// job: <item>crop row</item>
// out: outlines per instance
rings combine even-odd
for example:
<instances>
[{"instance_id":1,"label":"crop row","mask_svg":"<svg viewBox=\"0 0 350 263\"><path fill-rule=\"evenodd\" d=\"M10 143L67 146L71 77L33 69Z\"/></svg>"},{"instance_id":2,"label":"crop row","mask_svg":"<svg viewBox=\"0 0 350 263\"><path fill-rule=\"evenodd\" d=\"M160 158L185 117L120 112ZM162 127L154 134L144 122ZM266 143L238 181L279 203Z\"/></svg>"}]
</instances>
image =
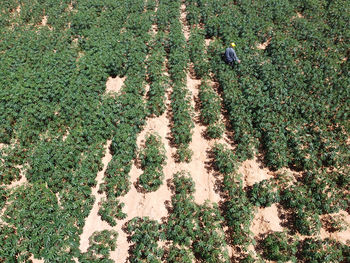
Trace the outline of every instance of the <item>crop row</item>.
<instances>
[{"instance_id":1,"label":"crop row","mask_svg":"<svg viewBox=\"0 0 350 263\"><path fill-rule=\"evenodd\" d=\"M136 143L137 135L141 130L146 118L146 109L143 97L145 90L146 68L144 62L148 53L147 43L149 42L151 37L149 33L152 22L151 9L146 12L138 13L131 13L125 25L127 29L124 36L127 43L133 43L129 47L128 51L126 72L127 78L120 94L115 102L119 109L118 120L110 148L112 155L112 159L108 164L103 183L98 192L105 192L108 200L102 201L99 213L102 219L107 221L112 226L116 224L115 219L121 219L126 216L122 211L123 203L119 203L117 198L126 194L130 188L129 173L131 169L133 159L136 159ZM143 5L141 1L138 4Z\"/></svg>"},{"instance_id":2,"label":"crop row","mask_svg":"<svg viewBox=\"0 0 350 263\"><path fill-rule=\"evenodd\" d=\"M186 3L187 23L191 26L191 30L188 45L190 60L193 64L193 67L196 77L203 79L203 81L199 89L199 97L201 108L201 120L203 124L207 125L206 135L210 138L221 138L225 128L221 120L221 103L220 98L214 89L209 86L208 79L211 79L209 64L205 41L205 31L202 27L201 29L199 11L196 1L189 1Z\"/></svg>"},{"instance_id":3,"label":"crop row","mask_svg":"<svg viewBox=\"0 0 350 263\"><path fill-rule=\"evenodd\" d=\"M143 174L140 175L139 180L139 184L146 192L155 191L159 188L162 183L164 176L163 170L163 166L166 162L166 158L164 145L162 143L160 136L156 134L147 134L144 148L140 150L139 156L141 167L143 170Z\"/></svg>"},{"instance_id":4,"label":"crop row","mask_svg":"<svg viewBox=\"0 0 350 263\"><path fill-rule=\"evenodd\" d=\"M187 162L191 161L192 151L187 147L192 140L192 130L194 126L192 119L192 110L190 100L190 95L186 85L187 66L188 66L189 57L187 49L186 40L182 31L182 26L180 20L180 1L173 1L172 7L177 11L175 18L172 21L170 26L168 50L169 50L168 57L170 78L172 82L173 91L171 95L172 125L171 130L173 138L173 143L178 147L177 152L177 159L181 162L185 161Z\"/></svg>"}]
</instances>

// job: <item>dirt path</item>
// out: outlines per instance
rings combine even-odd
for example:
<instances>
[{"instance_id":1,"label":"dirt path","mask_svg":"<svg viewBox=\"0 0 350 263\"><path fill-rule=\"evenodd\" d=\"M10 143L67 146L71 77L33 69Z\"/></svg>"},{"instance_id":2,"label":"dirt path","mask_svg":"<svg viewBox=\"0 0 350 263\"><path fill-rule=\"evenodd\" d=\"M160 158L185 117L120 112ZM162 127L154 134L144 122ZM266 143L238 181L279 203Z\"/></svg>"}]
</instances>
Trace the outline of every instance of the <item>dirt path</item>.
<instances>
[{"instance_id":1,"label":"dirt path","mask_svg":"<svg viewBox=\"0 0 350 263\"><path fill-rule=\"evenodd\" d=\"M164 202L171 200L171 193L167 185L167 180L171 179L176 167L175 161L172 156L176 152L170 145L170 124L167 117L170 106L169 94L166 102L167 108L166 112L162 115L158 117L148 119L145 127L139 135L137 139L137 144L138 148L144 145L146 133L155 132L159 134L166 151L167 162L163 169L165 177L163 183L157 191L143 194L137 191L135 187L138 177L142 174L142 170L136 167L135 162L132 166L130 173L130 178L132 185L130 191L124 196L120 198L121 202L125 203L124 211L127 215L126 219L118 221L117 230L119 234L118 239L118 245L116 251L111 253L111 258L117 262L126 262L128 255L128 250L130 245L127 241L127 237L126 233L122 231L122 226L131 219L138 216L140 217L147 216L160 222L163 217L167 217L168 213Z\"/></svg>"},{"instance_id":2,"label":"dirt path","mask_svg":"<svg viewBox=\"0 0 350 263\"><path fill-rule=\"evenodd\" d=\"M106 153L102 160L103 165L103 169L98 172L96 179L97 183L96 187L92 188L92 193L96 198L92 209L89 215L86 220L84 225L83 232L80 236L80 245L79 247L82 252L86 252L89 245L89 237L96 231L101 231L105 229L111 229L107 222L101 220L101 218L98 214L99 207L98 203L100 202L102 197L105 197L105 194L99 194L98 192L99 186L103 181L104 174L107 168L108 163L111 161L112 157L111 152L110 154L109 148L111 144L111 140L108 140L105 147Z\"/></svg>"},{"instance_id":3,"label":"dirt path","mask_svg":"<svg viewBox=\"0 0 350 263\"><path fill-rule=\"evenodd\" d=\"M196 189L194 196L196 203L201 204L207 199L213 202L219 203L220 199L219 194L214 191L215 182L215 178L212 171L210 171L206 168L206 164L210 161L208 157L208 154L214 142L215 141L209 141L204 138L206 127L200 124L200 113L199 109L196 109L195 101L199 101L198 94L199 96L199 88L201 84L201 80L191 78L190 74L188 72L187 77L187 89L192 93L191 102L192 106L195 110L194 115L194 122L195 126L193 130L192 141L189 146L193 153L192 159L190 163L183 166L187 166L187 170L191 172L192 177L195 183Z\"/></svg>"}]
</instances>

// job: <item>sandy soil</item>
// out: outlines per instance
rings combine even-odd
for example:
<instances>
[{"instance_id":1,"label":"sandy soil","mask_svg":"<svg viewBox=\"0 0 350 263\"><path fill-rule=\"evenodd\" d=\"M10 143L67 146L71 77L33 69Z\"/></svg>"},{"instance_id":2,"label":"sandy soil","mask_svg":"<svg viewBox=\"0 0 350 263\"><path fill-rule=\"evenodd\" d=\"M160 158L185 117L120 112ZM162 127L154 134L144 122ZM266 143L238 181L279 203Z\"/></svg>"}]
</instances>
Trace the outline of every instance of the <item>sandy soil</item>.
<instances>
[{"instance_id":1,"label":"sandy soil","mask_svg":"<svg viewBox=\"0 0 350 263\"><path fill-rule=\"evenodd\" d=\"M304 18L304 17L301 13L297 12L297 17L300 18Z\"/></svg>"},{"instance_id":2,"label":"sandy soil","mask_svg":"<svg viewBox=\"0 0 350 263\"><path fill-rule=\"evenodd\" d=\"M186 15L187 16L186 10L186 6L187 5L183 4L181 6L181 12L180 19L182 23L183 27L183 31L186 41L188 41L190 34L190 29L187 25Z\"/></svg>"},{"instance_id":3,"label":"sandy soil","mask_svg":"<svg viewBox=\"0 0 350 263\"><path fill-rule=\"evenodd\" d=\"M103 165L103 169L97 173L96 179L97 183L96 187L92 188L92 193L96 198L92 209L89 215L86 220L83 230L83 232L80 237L80 245L79 247L82 252L86 252L89 245L89 237L96 231L101 231L105 229L111 229L107 222L101 220L100 216L98 214L99 207L98 204L101 200L102 197L105 197L105 194L99 194L98 192L99 186L103 181L104 174L107 168L108 164L112 158L109 148L111 144L111 140L108 140L105 147L106 153L102 160Z\"/></svg>"},{"instance_id":4,"label":"sandy soil","mask_svg":"<svg viewBox=\"0 0 350 263\"><path fill-rule=\"evenodd\" d=\"M255 183L259 182L265 179L269 179L273 177L273 173L263 166L263 164L257 159L256 155L253 159L244 161L241 165L238 170L238 174L239 173L243 175L244 182L244 186L251 186Z\"/></svg>"},{"instance_id":5,"label":"sandy soil","mask_svg":"<svg viewBox=\"0 0 350 263\"><path fill-rule=\"evenodd\" d=\"M265 50L267 46L268 46L271 41L272 38L271 37L263 43L260 43L256 45L257 49L264 50Z\"/></svg>"},{"instance_id":6,"label":"sandy soil","mask_svg":"<svg viewBox=\"0 0 350 263\"><path fill-rule=\"evenodd\" d=\"M206 38L205 40L205 44L207 48L208 48L211 43L213 40L214 39Z\"/></svg>"},{"instance_id":7,"label":"sandy soil","mask_svg":"<svg viewBox=\"0 0 350 263\"><path fill-rule=\"evenodd\" d=\"M127 215L126 219L118 221L117 230L119 234L118 241L118 245L117 250L111 253L111 258L115 260L115 262L125 262L128 256L128 250L130 245L127 241L127 235L121 229L123 225L131 219L137 216L147 216L160 222L162 218L167 216L167 210L164 202L171 200L171 193L167 186L167 180L171 179L173 174L176 169L176 165L173 156L176 150L170 146L170 126L169 119L167 118L170 107L170 90L168 90L167 98L166 102L167 108L163 115L155 118L149 118L143 130L139 135L137 139L137 144L138 148L144 145L147 133L156 132L160 137L166 151L166 164L163 168L164 174L164 178L163 183L157 191L144 194L137 191L135 184L143 171L133 164L130 173L130 178L132 185L130 191L124 196L120 198L121 202L125 203L124 211Z\"/></svg>"},{"instance_id":8,"label":"sandy soil","mask_svg":"<svg viewBox=\"0 0 350 263\"><path fill-rule=\"evenodd\" d=\"M109 77L106 82L106 93L110 93L113 96L120 91L123 85L126 78L126 77L121 78L117 76L118 77L114 77L116 78Z\"/></svg>"},{"instance_id":9,"label":"sandy soil","mask_svg":"<svg viewBox=\"0 0 350 263\"><path fill-rule=\"evenodd\" d=\"M44 16L43 17L43 18L41 22L42 27L43 26L46 26L47 24L48 17L46 15Z\"/></svg>"},{"instance_id":10,"label":"sandy soil","mask_svg":"<svg viewBox=\"0 0 350 263\"><path fill-rule=\"evenodd\" d=\"M335 239L345 244L348 241L350 241L350 215L345 211L341 211L337 213L329 214L332 216L343 216L343 218L345 222L348 226L346 230L332 233L325 230L325 228L321 228L320 233L320 235L322 239L326 238L330 238ZM325 218L327 216L323 215L319 217L321 218L321 220Z\"/></svg>"},{"instance_id":11,"label":"sandy soil","mask_svg":"<svg viewBox=\"0 0 350 263\"><path fill-rule=\"evenodd\" d=\"M272 206L264 208L258 208L258 210L252 222L250 229L254 234L256 236L272 231L283 231L283 227L280 225L281 221L278 216L278 212L276 204L273 204Z\"/></svg>"},{"instance_id":12,"label":"sandy soil","mask_svg":"<svg viewBox=\"0 0 350 263\"><path fill-rule=\"evenodd\" d=\"M29 259L30 260L34 261L32 262L35 263L42 263L46 262L42 259L34 259L34 258L33 254Z\"/></svg>"}]
</instances>

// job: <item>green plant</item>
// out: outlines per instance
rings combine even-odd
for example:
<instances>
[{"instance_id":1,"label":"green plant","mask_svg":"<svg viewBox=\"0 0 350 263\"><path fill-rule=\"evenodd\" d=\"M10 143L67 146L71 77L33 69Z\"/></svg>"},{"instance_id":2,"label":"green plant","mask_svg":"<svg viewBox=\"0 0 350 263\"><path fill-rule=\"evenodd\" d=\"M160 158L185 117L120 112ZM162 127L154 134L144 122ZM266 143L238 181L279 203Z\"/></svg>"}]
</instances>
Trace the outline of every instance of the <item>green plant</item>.
<instances>
[{"instance_id":1,"label":"green plant","mask_svg":"<svg viewBox=\"0 0 350 263\"><path fill-rule=\"evenodd\" d=\"M323 240L307 238L301 243L300 251L298 257L302 262L339 262L343 262L342 248L335 240L327 239Z\"/></svg>"},{"instance_id":2,"label":"green plant","mask_svg":"<svg viewBox=\"0 0 350 263\"><path fill-rule=\"evenodd\" d=\"M267 235L261 242L261 246L263 250L263 255L265 259L281 262L285 262L292 259L295 255L297 251L297 247L298 243L291 240L288 237L285 232L274 232L272 233Z\"/></svg>"},{"instance_id":3,"label":"green plant","mask_svg":"<svg viewBox=\"0 0 350 263\"><path fill-rule=\"evenodd\" d=\"M172 208L172 212L169 217L166 226L166 233L167 239L172 240L176 244L190 246L192 241L195 237L196 230L198 225L198 221L195 215L199 207L193 202L193 195L195 188L193 180L190 176L190 174L184 171L180 171L173 175L174 194L171 200Z\"/></svg>"},{"instance_id":4,"label":"green plant","mask_svg":"<svg viewBox=\"0 0 350 263\"><path fill-rule=\"evenodd\" d=\"M119 220L123 219L127 216L122 210L125 205L124 203L120 203L119 199L110 198L106 200L104 199L103 198L99 204L100 208L98 212L98 213L103 221L107 221L111 226L116 226L116 220L114 219L119 219Z\"/></svg>"},{"instance_id":5,"label":"green plant","mask_svg":"<svg viewBox=\"0 0 350 263\"><path fill-rule=\"evenodd\" d=\"M191 250L187 249L184 247L171 246L169 249L169 252L167 256L167 262L172 263L179 263L177 262L185 263L189 263L193 262L194 258L194 256Z\"/></svg>"},{"instance_id":6,"label":"green plant","mask_svg":"<svg viewBox=\"0 0 350 263\"><path fill-rule=\"evenodd\" d=\"M152 191L156 191L160 186L162 184L162 180L164 176L163 171L163 166L166 162L165 149L160 136L156 134L147 134L146 137L145 145L140 151L139 156L141 167L144 171L139 178L139 184L144 190L148 192Z\"/></svg>"},{"instance_id":7,"label":"green plant","mask_svg":"<svg viewBox=\"0 0 350 263\"><path fill-rule=\"evenodd\" d=\"M226 175L231 174L235 171L236 167L235 166L237 161L232 151L229 149L223 144L215 144L212 150L214 157L214 161L215 169L218 171L222 174Z\"/></svg>"},{"instance_id":8,"label":"green plant","mask_svg":"<svg viewBox=\"0 0 350 263\"><path fill-rule=\"evenodd\" d=\"M162 227L157 221L149 219L148 217L141 218L139 217L135 217L127 223L126 230L130 237L130 239L134 244L131 248L131 252L129 258L130 262L161 262L161 258L164 252L162 248L159 248L157 242L160 240L164 240L164 234L162 231Z\"/></svg>"},{"instance_id":9,"label":"green plant","mask_svg":"<svg viewBox=\"0 0 350 263\"><path fill-rule=\"evenodd\" d=\"M188 145L180 145L176 152L176 160L179 162L185 162L189 163L190 162L192 158L193 152L189 147Z\"/></svg>"},{"instance_id":10,"label":"green plant","mask_svg":"<svg viewBox=\"0 0 350 263\"><path fill-rule=\"evenodd\" d=\"M275 188L274 183L270 180L265 180L267 179L260 181L259 183L255 183L250 190L248 195L250 200L255 206L264 207L268 207L270 206L274 203L279 202L279 192L274 189Z\"/></svg>"}]
</instances>

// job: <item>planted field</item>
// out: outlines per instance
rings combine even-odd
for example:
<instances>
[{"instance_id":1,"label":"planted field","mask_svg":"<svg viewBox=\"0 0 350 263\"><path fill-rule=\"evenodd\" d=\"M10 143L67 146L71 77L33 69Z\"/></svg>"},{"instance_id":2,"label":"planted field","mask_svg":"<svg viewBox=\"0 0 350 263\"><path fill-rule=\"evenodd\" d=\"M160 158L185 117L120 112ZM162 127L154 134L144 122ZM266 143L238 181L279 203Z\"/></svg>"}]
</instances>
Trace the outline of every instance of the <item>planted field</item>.
<instances>
[{"instance_id":1,"label":"planted field","mask_svg":"<svg viewBox=\"0 0 350 263\"><path fill-rule=\"evenodd\" d=\"M349 70L350 6L347 0L322 1L318 0L215 1L207 0L68 0L27 1L10 0L0 2L0 262L279 262L350 262L350 147L349 143L350 81ZM242 62L231 67L223 62L222 55L231 42L236 42L236 52Z\"/></svg>"}]
</instances>

